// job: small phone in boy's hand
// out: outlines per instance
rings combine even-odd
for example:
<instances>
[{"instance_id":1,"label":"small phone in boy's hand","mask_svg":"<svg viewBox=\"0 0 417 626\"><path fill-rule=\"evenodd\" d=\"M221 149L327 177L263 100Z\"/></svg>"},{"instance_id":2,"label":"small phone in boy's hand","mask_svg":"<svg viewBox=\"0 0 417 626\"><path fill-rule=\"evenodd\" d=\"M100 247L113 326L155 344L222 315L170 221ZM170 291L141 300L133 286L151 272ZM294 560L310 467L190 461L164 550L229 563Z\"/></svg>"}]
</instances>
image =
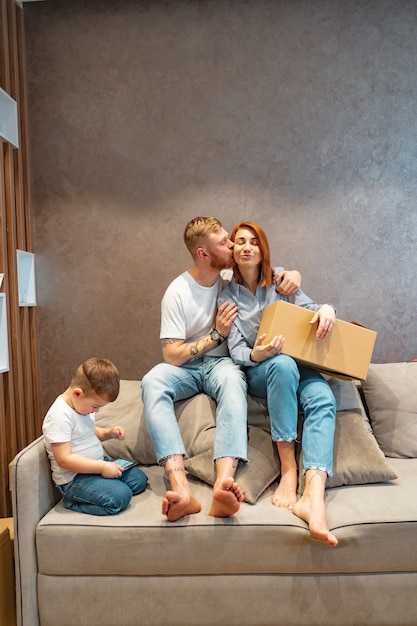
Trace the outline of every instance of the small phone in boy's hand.
<instances>
[{"instance_id":1,"label":"small phone in boy's hand","mask_svg":"<svg viewBox=\"0 0 417 626\"><path fill-rule=\"evenodd\" d=\"M123 470L125 470L129 469L134 466L138 465L138 462L133 460L121 459L115 459L113 462L120 466Z\"/></svg>"}]
</instances>

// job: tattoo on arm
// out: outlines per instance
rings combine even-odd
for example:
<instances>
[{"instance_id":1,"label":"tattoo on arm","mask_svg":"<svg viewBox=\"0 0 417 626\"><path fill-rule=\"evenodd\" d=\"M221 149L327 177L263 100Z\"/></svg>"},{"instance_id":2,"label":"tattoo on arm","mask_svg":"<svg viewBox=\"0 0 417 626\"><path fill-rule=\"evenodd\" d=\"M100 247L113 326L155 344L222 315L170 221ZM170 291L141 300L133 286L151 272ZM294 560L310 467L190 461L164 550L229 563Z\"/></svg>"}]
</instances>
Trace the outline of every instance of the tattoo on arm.
<instances>
[{"instance_id":1,"label":"tattoo on arm","mask_svg":"<svg viewBox=\"0 0 417 626\"><path fill-rule=\"evenodd\" d=\"M189 345L190 361L196 360L202 356L206 352L212 348L212 341L208 337L204 337L190 344L185 345ZM176 343L181 340L171 338L165 338L161 339L161 343L162 347L172 344Z\"/></svg>"},{"instance_id":2,"label":"tattoo on arm","mask_svg":"<svg viewBox=\"0 0 417 626\"><path fill-rule=\"evenodd\" d=\"M201 357L204 353L208 351L211 347L210 345L211 341L206 337L201 339L190 345L190 349L191 361L196 360Z\"/></svg>"},{"instance_id":3,"label":"tattoo on arm","mask_svg":"<svg viewBox=\"0 0 417 626\"><path fill-rule=\"evenodd\" d=\"M168 338L163 338L165 339L161 339L161 345L164 346L178 342L178 339Z\"/></svg>"}]
</instances>

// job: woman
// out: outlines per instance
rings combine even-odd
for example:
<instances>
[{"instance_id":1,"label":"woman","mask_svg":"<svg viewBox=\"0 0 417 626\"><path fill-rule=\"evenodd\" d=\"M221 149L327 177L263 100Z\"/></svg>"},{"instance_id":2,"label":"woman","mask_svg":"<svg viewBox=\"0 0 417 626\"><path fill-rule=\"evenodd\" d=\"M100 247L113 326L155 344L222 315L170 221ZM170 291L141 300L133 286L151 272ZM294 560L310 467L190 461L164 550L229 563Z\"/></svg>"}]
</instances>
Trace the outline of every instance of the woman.
<instances>
[{"instance_id":1,"label":"woman","mask_svg":"<svg viewBox=\"0 0 417 626\"><path fill-rule=\"evenodd\" d=\"M315 312L310 323L318 323L316 336L319 341L332 329L335 321L335 310L331 304L318 305L299 290L293 296L283 296L277 293L274 278L283 268L271 268L269 244L265 233L260 226L252 222L246 222L236 225L230 237L234 244L234 277L230 284L219 296L219 305L227 300L238 305L238 314L228 335L228 347L232 359L244 368L247 377L248 391L253 396L267 398L272 438L276 443L281 464L281 478L271 500L275 506L288 508L296 515L306 521L313 536L331 545L337 545L337 539L329 530L324 502L326 476L332 474L334 431L336 410L334 397L328 384L318 372L309 368L298 366L291 357L281 354L285 339L280 334L264 345L265 334L256 339L264 308L279 299L310 309ZM304 421L302 442L305 488L301 498L297 501L297 482L298 474L295 456L295 441L297 434L298 402L304 413Z\"/></svg>"}]
</instances>

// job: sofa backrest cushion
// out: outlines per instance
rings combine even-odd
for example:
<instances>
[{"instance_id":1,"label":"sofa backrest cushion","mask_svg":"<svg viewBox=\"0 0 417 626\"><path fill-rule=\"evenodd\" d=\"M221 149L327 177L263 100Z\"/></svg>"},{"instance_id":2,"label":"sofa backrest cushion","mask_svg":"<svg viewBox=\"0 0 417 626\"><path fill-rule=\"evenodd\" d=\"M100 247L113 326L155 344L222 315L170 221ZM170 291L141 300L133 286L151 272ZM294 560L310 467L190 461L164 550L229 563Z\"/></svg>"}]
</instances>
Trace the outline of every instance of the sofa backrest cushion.
<instances>
[{"instance_id":1,"label":"sofa backrest cushion","mask_svg":"<svg viewBox=\"0 0 417 626\"><path fill-rule=\"evenodd\" d=\"M328 478L328 486L377 482L394 479L395 475L387 463L372 434L357 387L353 382L333 378L328 381L336 398L337 418L333 476ZM154 451L146 426L141 395L141 381L122 380L119 396L116 401L99 410L96 418L97 426L119 425L124 427L126 434L124 441L112 440L104 442L105 451L112 458L118 457L137 460L141 465L151 465L156 463ZM193 475L210 484L214 484L215 470L213 460L216 403L205 394L199 394L191 398L175 404L175 410L187 453L186 468ZM248 397L249 448L248 454L250 463L240 466L237 476L247 502L254 503L263 492L279 475L279 463L276 452L276 447L271 440L266 402L260 399Z\"/></svg>"},{"instance_id":2,"label":"sofa backrest cushion","mask_svg":"<svg viewBox=\"0 0 417 626\"><path fill-rule=\"evenodd\" d=\"M370 364L367 379L362 383L362 387L370 418L373 431L380 447L387 457L408 458L417 458L417 362L401 362L403 363Z\"/></svg>"},{"instance_id":3,"label":"sofa backrest cushion","mask_svg":"<svg viewBox=\"0 0 417 626\"><path fill-rule=\"evenodd\" d=\"M155 464L156 460L153 446L148 433L143 408L141 393L141 382L133 380L121 380L119 396L115 401L100 409L96 416L96 425L106 427L112 425L124 426L126 435L124 441L112 440L104 442L105 451L112 458L124 458L136 460L143 465ZM215 430L215 415L216 405L214 401L205 394L199 394L192 398L175 403L175 410L186 450L189 457L193 457L212 448L214 444ZM365 414L359 395L352 382L336 379L330 379L329 383L335 396L338 411L354 410ZM248 397L248 421L251 426L255 426L269 432L268 414L266 404L264 400Z\"/></svg>"},{"instance_id":4,"label":"sofa backrest cushion","mask_svg":"<svg viewBox=\"0 0 417 626\"><path fill-rule=\"evenodd\" d=\"M141 381L121 380L119 397L115 401L100 409L96 417L96 425L106 427L112 425L124 426L125 432L125 440L119 441L114 439L104 442L104 449L111 458L123 458L136 460L142 465L149 465L157 463L153 446L147 429L141 396ZM204 394L198 394L192 398L175 403L175 410L185 447L189 456L194 456L213 447L215 432L215 402L208 396Z\"/></svg>"}]
</instances>

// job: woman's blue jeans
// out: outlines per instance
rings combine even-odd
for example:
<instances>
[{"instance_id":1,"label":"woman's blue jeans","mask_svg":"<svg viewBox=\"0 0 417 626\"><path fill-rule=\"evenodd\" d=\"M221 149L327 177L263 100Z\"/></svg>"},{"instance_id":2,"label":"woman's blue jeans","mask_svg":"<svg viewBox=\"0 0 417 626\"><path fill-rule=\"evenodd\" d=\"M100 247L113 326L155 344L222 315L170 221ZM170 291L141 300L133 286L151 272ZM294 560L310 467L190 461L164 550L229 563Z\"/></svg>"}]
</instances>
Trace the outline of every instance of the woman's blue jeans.
<instances>
[{"instance_id":1,"label":"woman's blue jeans","mask_svg":"<svg viewBox=\"0 0 417 626\"><path fill-rule=\"evenodd\" d=\"M105 478L97 474L77 474L72 481L58 487L63 496L64 507L75 511L99 516L114 515L126 509L133 495L137 495L145 490L147 482L147 475L136 466L124 471L119 478Z\"/></svg>"},{"instance_id":2,"label":"woman's blue jeans","mask_svg":"<svg viewBox=\"0 0 417 626\"><path fill-rule=\"evenodd\" d=\"M304 417L302 440L303 464L304 471L311 469L320 469L332 476L333 466L333 453L336 410L335 398L329 386L321 374L312 369L300 366L289 356L281 354L246 369L249 393L260 398L266 398L270 419L272 440L277 441L291 441L297 438L298 406L302 410Z\"/></svg>"},{"instance_id":3,"label":"woman's blue jeans","mask_svg":"<svg viewBox=\"0 0 417 626\"><path fill-rule=\"evenodd\" d=\"M144 405L144 412L150 437L159 463L168 457L177 454L185 456L186 452L174 410L174 402L186 399L204 391L217 402L216 417L216 429L213 458L232 457L247 461L247 386L245 377L239 366L235 365L229 357L216 357L204 356L195 362L186 364L180 367L164 363L158 364L142 378L142 397Z\"/></svg>"}]
</instances>

